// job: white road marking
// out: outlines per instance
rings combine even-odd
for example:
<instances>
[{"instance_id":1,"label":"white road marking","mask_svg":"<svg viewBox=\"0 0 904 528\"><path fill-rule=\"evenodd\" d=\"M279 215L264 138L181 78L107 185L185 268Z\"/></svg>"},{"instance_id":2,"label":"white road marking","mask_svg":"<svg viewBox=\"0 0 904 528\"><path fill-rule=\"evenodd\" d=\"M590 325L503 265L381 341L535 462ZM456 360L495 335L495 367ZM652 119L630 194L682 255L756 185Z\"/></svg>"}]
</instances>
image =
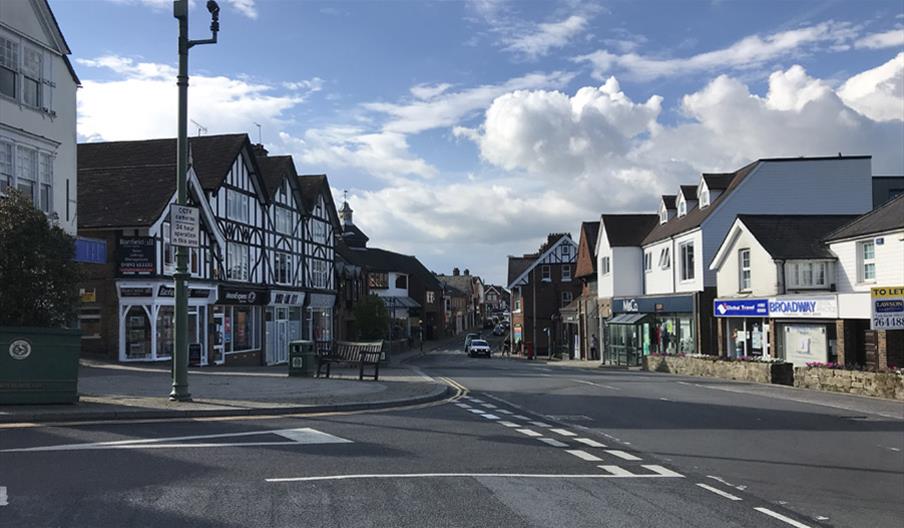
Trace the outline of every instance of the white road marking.
<instances>
[{"instance_id":1,"label":"white road marking","mask_svg":"<svg viewBox=\"0 0 904 528\"><path fill-rule=\"evenodd\" d=\"M900 452L901 450L901 449L893 447L888 448L892 451L896 452Z\"/></svg>"},{"instance_id":2,"label":"white road marking","mask_svg":"<svg viewBox=\"0 0 904 528\"><path fill-rule=\"evenodd\" d=\"M537 432L530 429L523 428L521 429L516 429L518 432L531 437L538 437L542 436L542 434Z\"/></svg>"},{"instance_id":3,"label":"white road marking","mask_svg":"<svg viewBox=\"0 0 904 528\"><path fill-rule=\"evenodd\" d=\"M468 397L469 400L475 403L484 403L484 401L473 397Z\"/></svg>"},{"instance_id":4,"label":"white road marking","mask_svg":"<svg viewBox=\"0 0 904 528\"><path fill-rule=\"evenodd\" d=\"M683 475L668 469L662 466L658 465L642 465L641 467L645 468L658 474L664 477L672 477L683 478Z\"/></svg>"},{"instance_id":5,"label":"white road marking","mask_svg":"<svg viewBox=\"0 0 904 528\"><path fill-rule=\"evenodd\" d=\"M530 419L526 416L525 416L518 414L513 414L512 417L516 419L523 420L528 420Z\"/></svg>"},{"instance_id":6,"label":"white road marking","mask_svg":"<svg viewBox=\"0 0 904 528\"><path fill-rule=\"evenodd\" d=\"M512 428L520 427L520 425L509 421L499 421L498 423L501 425Z\"/></svg>"},{"instance_id":7,"label":"white road marking","mask_svg":"<svg viewBox=\"0 0 904 528\"><path fill-rule=\"evenodd\" d=\"M619 450L606 450L606 452L612 455L625 460L632 461L638 461L642 459L632 454Z\"/></svg>"},{"instance_id":8,"label":"white road marking","mask_svg":"<svg viewBox=\"0 0 904 528\"><path fill-rule=\"evenodd\" d=\"M671 401L670 399L663 397L658 398L662 401Z\"/></svg>"},{"instance_id":9,"label":"white road marking","mask_svg":"<svg viewBox=\"0 0 904 528\"><path fill-rule=\"evenodd\" d=\"M743 500L741 498L713 487L703 483L696 483L697 486L716 494L733 501L739 501Z\"/></svg>"},{"instance_id":10,"label":"white road marking","mask_svg":"<svg viewBox=\"0 0 904 528\"><path fill-rule=\"evenodd\" d=\"M677 473L657 465L646 465L640 466L654 473L649 473L643 474L635 474L619 466L609 465L600 465L596 466L608 472L615 478L683 478L683 475Z\"/></svg>"},{"instance_id":11,"label":"white road marking","mask_svg":"<svg viewBox=\"0 0 904 528\"><path fill-rule=\"evenodd\" d=\"M575 441L586 445L590 447L603 448L607 446L592 439L586 438L574 438Z\"/></svg>"},{"instance_id":12,"label":"white road marking","mask_svg":"<svg viewBox=\"0 0 904 528\"><path fill-rule=\"evenodd\" d=\"M797 528L812 528L807 525L763 507L756 507L755 510L782 521L788 524Z\"/></svg>"},{"instance_id":13,"label":"white road marking","mask_svg":"<svg viewBox=\"0 0 904 528\"><path fill-rule=\"evenodd\" d=\"M540 437L542 438L537 438L538 440L554 447L568 447L568 444L562 442L551 438Z\"/></svg>"},{"instance_id":14,"label":"white road marking","mask_svg":"<svg viewBox=\"0 0 904 528\"><path fill-rule=\"evenodd\" d=\"M466 409L470 409L471 407L470 405L463 403L456 403L455 405L461 408Z\"/></svg>"},{"instance_id":15,"label":"white road marking","mask_svg":"<svg viewBox=\"0 0 904 528\"><path fill-rule=\"evenodd\" d=\"M477 414L485 414L483 413L487 412L482 409L478 409L472 408L473 409L468 409L470 413L471 412Z\"/></svg>"},{"instance_id":16,"label":"white road marking","mask_svg":"<svg viewBox=\"0 0 904 528\"><path fill-rule=\"evenodd\" d=\"M487 419L494 420L499 420L500 418L499 416L492 414L486 413L488 414L482 414L481 416Z\"/></svg>"},{"instance_id":17,"label":"white road marking","mask_svg":"<svg viewBox=\"0 0 904 528\"><path fill-rule=\"evenodd\" d=\"M505 414L510 415L514 414L513 413L513 412L508 410L502 409L497 409L496 412Z\"/></svg>"},{"instance_id":18,"label":"white road marking","mask_svg":"<svg viewBox=\"0 0 904 528\"><path fill-rule=\"evenodd\" d=\"M24 448L7 449L0 452L28 452L78 450L114 449L183 448L190 447L222 447L277 445L315 444L338 443L352 443L352 441L309 428L286 429L255 431L161 438L127 440L91 443L69 444ZM271 434L282 436L290 441L253 442L243 443L236 442L216 443L185 443L181 441L266 435Z\"/></svg>"},{"instance_id":19,"label":"white road marking","mask_svg":"<svg viewBox=\"0 0 904 528\"><path fill-rule=\"evenodd\" d=\"M600 458L585 451L581 450L566 450L566 452L572 455L587 461L603 461Z\"/></svg>"},{"instance_id":20,"label":"white road marking","mask_svg":"<svg viewBox=\"0 0 904 528\"><path fill-rule=\"evenodd\" d=\"M588 385L605 388L610 390L619 391L622 389L610 385L604 384L600 384L584 380L574 379L570 380L582 384Z\"/></svg>"},{"instance_id":21,"label":"white road marking","mask_svg":"<svg viewBox=\"0 0 904 528\"><path fill-rule=\"evenodd\" d=\"M557 428L553 428L549 430L563 436L570 437L578 436L576 434L570 431L563 429Z\"/></svg>"},{"instance_id":22,"label":"white road marking","mask_svg":"<svg viewBox=\"0 0 904 528\"><path fill-rule=\"evenodd\" d=\"M657 475L648 475L620 474L611 473L607 474L534 474L512 473L422 473L418 474L368 474L346 475L318 476L305 477L271 478L265 479L266 482L304 482L334 480L373 479L433 478L528 478L551 479L588 479L629 477L634 478L642 478L661 477ZM617 466L600 466L619 469Z\"/></svg>"},{"instance_id":23,"label":"white road marking","mask_svg":"<svg viewBox=\"0 0 904 528\"><path fill-rule=\"evenodd\" d=\"M636 477L638 476L618 466L608 465L599 465L598 467L603 470L609 472L611 475L621 477Z\"/></svg>"},{"instance_id":24,"label":"white road marking","mask_svg":"<svg viewBox=\"0 0 904 528\"><path fill-rule=\"evenodd\" d=\"M497 407L498 406L488 403L483 403L482 406L489 409L496 409Z\"/></svg>"},{"instance_id":25,"label":"white road marking","mask_svg":"<svg viewBox=\"0 0 904 528\"><path fill-rule=\"evenodd\" d=\"M551 425L543 422L536 421L532 421L528 423L530 423L535 426L537 427L541 427L546 428L552 427Z\"/></svg>"},{"instance_id":26,"label":"white road marking","mask_svg":"<svg viewBox=\"0 0 904 528\"><path fill-rule=\"evenodd\" d=\"M7 488L4 486L0 486L0 506L6 506L8 505L8 501Z\"/></svg>"}]
</instances>

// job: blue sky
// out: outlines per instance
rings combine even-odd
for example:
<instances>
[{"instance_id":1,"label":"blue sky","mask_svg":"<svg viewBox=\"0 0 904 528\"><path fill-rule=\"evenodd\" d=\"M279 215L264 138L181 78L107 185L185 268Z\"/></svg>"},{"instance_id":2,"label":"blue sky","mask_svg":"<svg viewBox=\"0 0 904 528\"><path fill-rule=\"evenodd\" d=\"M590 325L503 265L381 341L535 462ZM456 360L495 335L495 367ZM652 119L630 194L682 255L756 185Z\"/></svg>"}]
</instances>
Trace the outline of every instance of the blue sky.
<instances>
[{"instance_id":1,"label":"blue sky","mask_svg":"<svg viewBox=\"0 0 904 528\"><path fill-rule=\"evenodd\" d=\"M904 4L900 1L692 1L510 2L498 0L431 2L222 0L220 44L192 49L190 117L214 133L248 132L256 141L260 122L263 141L273 154L292 154L301 173L327 173L336 193L348 188L357 223L371 236L372 244L419 256L431 270L449 272L453 266L467 267L495 282L503 281L507 255L533 251L549 231L571 231L577 238L580 221L597 219L600 212L652 212L661 193L672 192L680 183L696 183L701 171L731 171L756 158L788 155L873 154L875 174L904 174ZM79 140L111 140L174 136L176 23L169 0L51 0L84 87L79 92ZM209 17L199 0L191 10L192 38L205 38Z\"/></svg>"}]
</instances>

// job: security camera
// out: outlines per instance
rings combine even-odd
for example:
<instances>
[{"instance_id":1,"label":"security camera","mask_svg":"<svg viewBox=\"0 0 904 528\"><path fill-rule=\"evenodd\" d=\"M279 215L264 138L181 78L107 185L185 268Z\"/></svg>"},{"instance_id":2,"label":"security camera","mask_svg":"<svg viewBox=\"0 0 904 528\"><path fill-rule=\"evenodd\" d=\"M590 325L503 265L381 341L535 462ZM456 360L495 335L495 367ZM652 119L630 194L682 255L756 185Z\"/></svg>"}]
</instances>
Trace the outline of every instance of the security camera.
<instances>
[{"instance_id":1,"label":"security camera","mask_svg":"<svg viewBox=\"0 0 904 528\"><path fill-rule=\"evenodd\" d=\"M210 14L215 16L219 14L220 9L216 1L214 0L208 0L206 6Z\"/></svg>"}]
</instances>

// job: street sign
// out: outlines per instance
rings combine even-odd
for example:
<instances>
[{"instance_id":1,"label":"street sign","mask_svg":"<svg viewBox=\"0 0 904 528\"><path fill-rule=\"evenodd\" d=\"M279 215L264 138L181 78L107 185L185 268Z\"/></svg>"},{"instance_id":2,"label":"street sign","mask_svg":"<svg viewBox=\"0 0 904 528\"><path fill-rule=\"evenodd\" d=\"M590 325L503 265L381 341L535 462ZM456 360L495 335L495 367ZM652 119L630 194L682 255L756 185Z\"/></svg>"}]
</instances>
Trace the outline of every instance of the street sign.
<instances>
[{"instance_id":1,"label":"street sign","mask_svg":"<svg viewBox=\"0 0 904 528\"><path fill-rule=\"evenodd\" d=\"M904 329L904 286L898 286L894 287L877 287L871 288L871 330L899 330Z\"/></svg>"},{"instance_id":2,"label":"street sign","mask_svg":"<svg viewBox=\"0 0 904 528\"><path fill-rule=\"evenodd\" d=\"M171 229L171 245L175 246L192 247L200 247L199 219L199 208L172 204L170 209Z\"/></svg>"}]
</instances>

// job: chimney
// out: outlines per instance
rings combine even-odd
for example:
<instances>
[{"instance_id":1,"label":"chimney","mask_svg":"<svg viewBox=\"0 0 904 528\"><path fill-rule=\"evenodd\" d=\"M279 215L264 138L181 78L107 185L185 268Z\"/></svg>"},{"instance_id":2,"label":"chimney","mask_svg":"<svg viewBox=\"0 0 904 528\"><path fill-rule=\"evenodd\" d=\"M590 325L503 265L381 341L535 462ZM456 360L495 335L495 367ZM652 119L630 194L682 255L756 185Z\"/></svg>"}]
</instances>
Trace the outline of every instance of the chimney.
<instances>
[{"instance_id":1,"label":"chimney","mask_svg":"<svg viewBox=\"0 0 904 528\"><path fill-rule=\"evenodd\" d=\"M464 271L464 275L466 276L470 276L469 269L465 269Z\"/></svg>"},{"instance_id":2,"label":"chimney","mask_svg":"<svg viewBox=\"0 0 904 528\"><path fill-rule=\"evenodd\" d=\"M454 269L453 267L453 276L458 276L460 275L460 271L459 268L455 267Z\"/></svg>"},{"instance_id":3,"label":"chimney","mask_svg":"<svg viewBox=\"0 0 904 528\"><path fill-rule=\"evenodd\" d=\"M253 150L256 156L263 157L267 157L268 155L268 150L263 146L264 145L259 143L253 145Z\"/></svg>"}]
</instances>

